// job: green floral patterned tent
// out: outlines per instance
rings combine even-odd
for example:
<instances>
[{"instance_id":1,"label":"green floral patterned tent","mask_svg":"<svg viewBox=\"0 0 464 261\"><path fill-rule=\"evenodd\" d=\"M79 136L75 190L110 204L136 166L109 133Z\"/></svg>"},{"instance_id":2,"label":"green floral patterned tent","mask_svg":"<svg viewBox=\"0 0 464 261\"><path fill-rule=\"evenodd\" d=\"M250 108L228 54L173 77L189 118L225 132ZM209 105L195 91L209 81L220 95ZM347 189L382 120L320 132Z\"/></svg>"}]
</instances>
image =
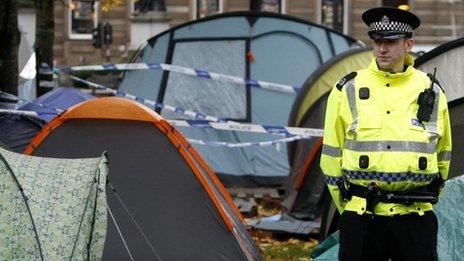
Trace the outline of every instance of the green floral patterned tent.
<instances>
[{"instance_id":1,"label":"green floral patterned tent","mask_svg":"<svg viewBox=\"0 0 464 261\"><path fill-rule=\"evenodd\" d=\"M58 159L28 156L11 152L0 147L0 260L97 260L101 258L106 232L107 215L106 210L106 195L105 188L107 169L107 162L105 157L85 159Z\"/></svg>"}]
</instances>

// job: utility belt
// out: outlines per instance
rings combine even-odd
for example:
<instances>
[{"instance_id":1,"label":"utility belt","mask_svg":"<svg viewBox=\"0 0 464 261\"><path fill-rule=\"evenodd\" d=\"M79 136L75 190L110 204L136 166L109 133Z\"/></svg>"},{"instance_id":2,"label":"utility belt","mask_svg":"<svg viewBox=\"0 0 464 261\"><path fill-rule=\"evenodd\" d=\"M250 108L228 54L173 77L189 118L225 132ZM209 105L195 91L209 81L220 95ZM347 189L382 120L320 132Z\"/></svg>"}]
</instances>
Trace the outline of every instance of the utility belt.
<instances>
[{"instance_id":1,"label":"utility belt","mask_svg":"<svg viewBox=\"0 0 464 261\"><path fill-rule=\"evenodd\" d=\"M337 185L339 187L341 196L344 201L350 201L352 196L355 196L366 199L366 210L372 212L378 203L395 203L409 206L416 202L423 202L435 204L437 203L440 190L443 187L444 183L440 175L438 175L430 184L410 190L402 191L392 191L382 190L376 183L372 182L366 187L354 184L343 178Z\"/></svg>"}]
</instances>

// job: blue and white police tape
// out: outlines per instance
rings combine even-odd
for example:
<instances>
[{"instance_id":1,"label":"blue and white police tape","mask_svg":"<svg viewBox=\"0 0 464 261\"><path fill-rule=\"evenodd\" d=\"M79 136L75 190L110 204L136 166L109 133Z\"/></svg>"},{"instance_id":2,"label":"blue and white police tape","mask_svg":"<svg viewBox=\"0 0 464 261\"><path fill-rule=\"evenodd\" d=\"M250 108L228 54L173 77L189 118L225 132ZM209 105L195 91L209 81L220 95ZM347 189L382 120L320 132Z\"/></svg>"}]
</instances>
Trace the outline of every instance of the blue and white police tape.
<instances>
[{"instance_id":1,"label":"blue and white police tape","mask_svg":"<svg viewBox=\"0 0 464 261\"><path fill-rule=\"evenodd\" d=\"M276 140L271 141L253 142L235 143L225 142L211 141L207 141L195 139L186 139L192 144L210 146L218 147L239 148L256 146L261 147L267 146L278 145L280 144L303 139L309 139L312 137L308 136L291 136L293 137L288 137Z\"/></svg>"},{"instance_id":2,"label":"blue and white police tape","mask_svg":"<svg viewBox=\"0 0 464 261\"><path fill-rule=\"evenodd\" d=\"M323 137L323 130L321 129L306 128L294 127L272 126L266 125L248 124L235 122L210 122L202 120L168 120L173 126L180 127L188 127L209 128L219 130L232 131L247 132L260 133L275 134L288 137L300 136L303 137Z\"/></svg>"},{"instance_id":3,"label":"blue and white police tape","mask_svg":"<svg viewBox=\"0 0 464 261\"><path fill-rule=\"evenodd\" d=\"M194 127L211 128L221 130L236 131L240 131L260 133L279 134L287 137L297 135L305 136L322 137L323 135L323 130L319 129L293 127L271 126L250 124L246 124L230 121L226 121L222 119L202 113L191 111L176 107L162 104L112 89L108 87L85 80L79 78L74 76L70 76L71 78L88 85L94 87L101 89L105 89L117 95L143 103L150 106L164 109L182 114L200 120L170 120L171 124L180 127Z\"/></svg>"},{"instance_id":4,"label":"blue and white police tape","mask_svg":"<svg viewBox=\"0 0 464 261\"><path fill-rule=\"evenodd\" d=\"M35 118L39 119L40 118L38 113L34 111L19 110L9 109L0 109L0 114L13 114L22 116L26 116Z\"/></svg>"},{"instance_id":5,"label":"blue and white police tape","mask_svg":"<svg viewBox=\"0 0 464 261\"><path fill-rule=\"evenodd\" d=\"M89 86L108 91L114 95L126 98L145 104L153 108L157 108L164 109L168 111L174 112L185 115L192 118L197 119L218 122L224 122L227 120L222 119L199 112L197 112L173 106L167 105L150 100L142 98L123 92L95 83L89 81L70 75L70 78L82 83L86 84Z\"/></svg>"},{"instance_id":6,"label":"blue and white police tape","mask_svg":"<svg viewBox=\"0 0 464 261\"><path fill-rule=\"evenodd\" d=\"M311 136L294 135L281 139L269 141L253 142L235 143L225 142L211 141L207 141L195 139L186 139L192 144L218 147L239 148L255 146L262 147L276 145L283 143L304 139L310 139ZM36 118L40 118L37 112L31 111L18 110L4 109L0 109L0 114L3 113L22 115ZM220 128L223 129L225 128Z\"/></svg>"},{"instance_id":7,"label":"blue and white police tape","mask_svg":"<svg viewBox=\"0 0 464 261\"><path fill-rule=\"evenodd\" d=\"M63 112L63 110L57 108L53 108L46 106L45 105L41 103L39 103L35 104L41 107L46 108L53 110L54 110L59 113ZM29 103L33 101L23 98L22 98L18 96L6 93L7 92L0 91L0 93L11 95L17 98L18 100ZM26 111L18 110L20 111L14 112L12 111L8 113L12 113L25 115L27 114ZM7 113L6 111L3 113ZM32 115L28 115L33 117Z\"/></svg>"},{"instance_id":8,"label":"blue and white police tape","mask_svg":"<svg viewBox=\"0 0 464 261\"><path fill-rule=\"evenodd\" d=\"M180 73L192 76L220 81L233 83L241 85L247 85L254 87L275 91L295 94L299 92L302 86L294 86L282 84L268 82L249 79L212 72L210 72L203 70L168 64L150 63L132 63L130 64L117 64L95 65L68 67L61 67L53 69L57 72L61 72L68 73L74 71L118 71L141 70L161 70Z\"/></svg>"}]
</instances>

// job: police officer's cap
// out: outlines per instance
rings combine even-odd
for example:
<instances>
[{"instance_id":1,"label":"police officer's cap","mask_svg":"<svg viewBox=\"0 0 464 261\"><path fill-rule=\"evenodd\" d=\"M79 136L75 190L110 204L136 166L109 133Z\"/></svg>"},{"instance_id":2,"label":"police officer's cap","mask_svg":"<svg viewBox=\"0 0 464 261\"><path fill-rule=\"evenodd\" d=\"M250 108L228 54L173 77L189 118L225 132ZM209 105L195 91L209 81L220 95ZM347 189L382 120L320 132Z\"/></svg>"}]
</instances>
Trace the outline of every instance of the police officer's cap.
<instances>
[{"instance_id":1,"label":"police officer's cap","mask_svg":"<svg viewBox=\"0 0 464 261\"><path fill-rule=\"evenodd\" d=\"M413 30L417 28L421 23L419 18L415 15L409 12L397 8L385 7L376 7L366 11L362 14L362 18L365 24L369 26L369 31L368 33L371 39L375 40L384 39L390 39L411 38L413 34Z\"/></svg>"}]
</instances>

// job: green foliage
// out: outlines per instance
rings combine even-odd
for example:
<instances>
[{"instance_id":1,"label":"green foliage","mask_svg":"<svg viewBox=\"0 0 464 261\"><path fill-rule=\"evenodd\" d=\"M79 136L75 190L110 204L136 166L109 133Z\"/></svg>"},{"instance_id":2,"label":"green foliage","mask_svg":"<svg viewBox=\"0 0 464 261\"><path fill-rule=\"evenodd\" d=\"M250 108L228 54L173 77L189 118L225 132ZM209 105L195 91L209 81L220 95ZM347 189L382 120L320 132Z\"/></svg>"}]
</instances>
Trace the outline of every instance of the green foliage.
<instances>
[{"instance_id":1,"label":"green foliage","mask_svg":"<svg viewBox=\"0 0 464 261\"><path fill-rule=\"evenodd\" d=\"M103 0L102 3L102 10L103 12L107 12L112 8L116 6L120 6L124 4L124 1L122 0Z\"/></svg>"}]
</instances>

